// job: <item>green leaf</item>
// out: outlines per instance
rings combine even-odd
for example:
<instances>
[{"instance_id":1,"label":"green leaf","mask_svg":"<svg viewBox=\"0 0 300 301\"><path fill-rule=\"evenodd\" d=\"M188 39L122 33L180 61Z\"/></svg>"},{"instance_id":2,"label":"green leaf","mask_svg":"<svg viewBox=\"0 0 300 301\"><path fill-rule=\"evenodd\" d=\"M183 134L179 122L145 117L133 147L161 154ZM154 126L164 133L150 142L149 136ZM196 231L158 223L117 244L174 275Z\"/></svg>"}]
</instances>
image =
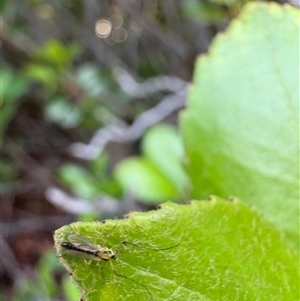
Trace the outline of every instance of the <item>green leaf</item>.
<instances>
[{"instance_id":1,"label":"green leaf","mask_svg":"<svg viewBox=\"0 0 300 301\"><path fill-rule=\"evenodd\" d=\"M176 130L172 127L167 125L160 124L149 129L144 138L142 143L142 147L143 153L173 184L182 191L187 182L187 177L185 172L183 168L182 161L184 157L184 153L183 144Z\"/></svg>"},{"instance_id":2,"label":"green leaf","mask_svg":"<svg viewBox=\"0 0 300 301\"><path fill-rule=\"evenodd\" d=\"M174 199L178 195L178 191L176 187L172 184L166 176L162 174L160 170L149 160L146 158L133 157L128 159L121 162L118 166L115 171L115 176L124 188L134 193L137 197L150 203L158 204L163 201L170 199Z\"/></svg>"},{"instance_id":3,"label":"green leaf","mask_svg":"<svg viewBox=\"0 0 300 301\"><path fill-rule=\"evenodd\" d=\"M93 97L99 97L103 91L107 88L107 83L101 78L99 70L95 65L90 64L86 64L82 66L77 70L76 78L77 76L77 81L81 88L85 90L87 94Z\"/></svg>"},{"instance_id":4,"label":"green leaf","mask_svg":"<svg viewBox=\"0 0 300 301\"><path fill-rule=\"evenodd\" d=\"M65 275L64 279L63 277L62 285L64 293L64 297L69 301L80 300L80 294L77 289L74 285L74 283L70 281L70 278Z\"/></svg>"},{"instance_id":5,"label":"green leaf","mask_svg":"<svg viewBox=\"0 0 300 301\"><path fill-rule=\"evenodd\" d=\"M247 5L241 16L229 26L227 33L220 35L216 38L208 55L200 57L197 62L193 84L190 86L187 109L182 115L182 131L185 142L187 155L189 159L188 170L193 186L192 197L202 198L212 193L225 197L236 195L250 204L254 204L269 218L288 233L295 242L299 232L299 73L298 67L299 63L299 11L291 6L281 6L274 3L252 3Z\"/></svg>"},{"instance_id":6,"label":"green leaf","mask_svg":"<svg viewBox=\"0 0 300 301\"><path fill-rule=\"evenodd\" d=\"M57 89L58 81L58 77L56 71L50 66L37 64L35 63L29 63L25 68L24 73L30 78L34 80L48 88L50 91L54 91Z\"/></svg>"},{"instance_id":7,"label":"green leaf","mask_svg":"<svg viewBox=\"0 0 300 301\"><path fill-rule=\"evenodd\" d=\"M43 62L51 65L54 69L63 70L68 68L74 58L79 54L81 50L79 45L75 43L71 43L67 45L62 44L59 40L49 40L34 53L34 58Z\"/></svg>"},{"instance_id":8,"label":"green leaf","mask_svg":"<svg viewBox=\"0 0 300 301\"><path fill-rule=\"evenodd\" d=\"M188 182L188 179L182 163L184 156L183 144L178 134L174 128L170 126L160 124L148 130L142 142L142 146L143 156L139 157L133 157L123 161L116 167L115 175L124 188L131 191L143 201L150 203L160 203L172 199L178 199L179 195L183 196L185 188Z\"/></svg>"},{"instance_id":9,"label":"green leaf","mask_svg":"<svg viewBox=\"0 0 300 301\"><path fill-rule=\"evenodd\" d=\"M194 0L183 1L183 12L186 17L198 22L217 23L226 20L228 17L227 13L224 7L218 6L212 3L208 3L204 1Z\"/></svg>"},{"instance_id":10,"label":"green leaf","mask_svg":"<svg viewBox=\"0 0 300 301\"><path fill-rule=\"evenodd\" d=\"M15 74L11 69L7 68L3 68L0 73L1 92L0 95L0 107L1 111L0 118L0 140L8 122L12 119L18 109L18 105L17 101L26 93L29 87L29 83L27 79L23 76L19 74Z\"/></svg>"},{"instance_id":11,"label":"green leaf","mask_svg":"<svg viewBox=\"0 0 300 301\"><path fill-rule=\"evenodd\" d=\"M37 284L37 281L41 283L41 289L44 290L44 296L54 297L57 293L57 284L53 276L54 273L57 268L55 255L53 251L52 249L51 252L44 254L39 263L36 269L38 280L34 283Z\"/></svg>"},{"instance_id":12,"label":"green leaf","mask_svg":"<svg viewBox=\"0 0 300 301\"><path fill-rule=\"evenodd\" d=\"M1 108L7 102L11 102L16 100L20 97L27 91L29 84L28 80L23 76L19 74L15 74L10 68L4 68L1 70L0 77L1 87L0 104Z\"/></svg>"},{"instance_id":13,"label":"green leaf","mask_svg":"<svg viewBox=\"0 0 300 301\"><path fill-rule=\"evenodd\" d=\"M0 13L2 16L5 10L6 2L6 0L1 0L0 5Z\"/></svg>"},{"instance_id":14,"label":"green leaf","mask_svg":"<svg viewBox=\"0 0 300 301\"><path fill-rule=\"evenodd\" d=\"M63 97L57 97L53 99L48 103L47 104L45 108L45 114L47 119L58 124L63 128L73 128L79 125L82 119L81 112L79 108L70 101L69 101Z\"/></svg>"},{"instance_id":15,"label":"green leaf","mask_svg":"<svg viewBox=\"0 0 300 301\"><path fill-rule=\"evenodd\" d=\"M236 7L240 4L242 4L248 1L249 2L253 0L209 0L210 2L214 4L223 5L231 7Z\"/></svg>"},{"instance_id":16,"label":"green leaf","mask_svg":"<svg viewBox=\"0 0 300 301\"><path fill-rule=\"evenodd\" d=\"M14 300L18 300L22 301L29 300L51 300L55 299L54 296L56 296L58 291L57 282L53 276L54 274L58 274L61 269L57 264L57 258L52 250L51 251L43 255L40 260L36 267L34 275L31 277L22 279L15 288L14 295Z\"/></svg>"},{"instance_id":17,"label":"green leaf","mask_svg":"<svg viewBox=\"0 0 300 301\"><path fill-rule=\"evenodd\" d=\"M172 203L164 203L160 210L143 213L133 212L126 220L83 223L79 222L61 228L55 232L55 245L62 264L67 268L86 301L136 301L201 300L244 301L255 300L275 301L299 300L299 281L298 256L294 249L285 241L280 233L264 218L238 201L228 202L214 197L209 201L194 201L187 205L179 205ZM69 240L69 234L80 234L91 240L94 244L118 250L118 256L115 260L101 261L85 260L75 256L66 255L61 243ZM165 248L175 246L177 247L162 251L149 250L145 248ZM124 241L131 242L139 246L128 245L120 244Z\"/></svg>"},{"instance_id":18,"label":"green leaf","mask_svg":"<svg viewBox=\"0 0 300 301\"><path fill-rule=\"evenodd\" d=\"M99 195L99 193L96 179L93 176L88 170L78 165L72 164L64 164L59 171L59 175L63 183L65 184L80 197L89 199Z\"/></svg>"}]
</instances>

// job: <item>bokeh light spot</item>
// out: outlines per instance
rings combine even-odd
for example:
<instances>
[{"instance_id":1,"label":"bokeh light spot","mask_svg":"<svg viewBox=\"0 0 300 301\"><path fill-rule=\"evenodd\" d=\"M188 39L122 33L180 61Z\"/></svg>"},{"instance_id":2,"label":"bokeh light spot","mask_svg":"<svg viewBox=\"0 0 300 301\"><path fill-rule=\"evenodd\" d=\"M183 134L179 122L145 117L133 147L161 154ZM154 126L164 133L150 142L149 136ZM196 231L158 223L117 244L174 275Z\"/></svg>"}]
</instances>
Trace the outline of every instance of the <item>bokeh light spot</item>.
<instances>
[{"instance_id":1,"label":"bokeh light spot","mask_svg":"<svg viewBox=\"0 0 300 301\"><path fill-rule=\"evenodd\" d=\"M105 38L110 35L112 29L112 25L110 21L106 19L101 19L97 21L95 25L95 31L96 35L100 38Z\"/></svg>"},{"instance_id":2,"label":"bokeh light spot","mask_svg":"<svg viewBox=\"0 0 300 301\"><path fill-rule=\"evenodd\" d=\"M119 43L120 43L126 40L127 36L128 36L127 32L124 28L120 27L121 28L117 28L113 30L112 35L113 40Z\"/></svg>"},{"instance_id":3,"label":"bokeh light spot","mask_svg":"<svg viewBox=\"0 0 300 301\"><path fill-rule=\"evenodd\" d=\"M42 4L38 6L36 10L36 13L40 18L45 19L49 19L53 18L54 14L55 14L55 10L53 6L49 4Z\"/></svg>"},{"instance_id":4,"label":"bokeh light spot","mask_svg":"<svg viewBox=\"0 0 300 301\"><path fill-rule=\"evenodd\" d=\"M111 17L112 22L112 26L115 28L121 27L121 26L123 23L123 17L119 14L113 14Z\"/></svg>"}]
</instances>

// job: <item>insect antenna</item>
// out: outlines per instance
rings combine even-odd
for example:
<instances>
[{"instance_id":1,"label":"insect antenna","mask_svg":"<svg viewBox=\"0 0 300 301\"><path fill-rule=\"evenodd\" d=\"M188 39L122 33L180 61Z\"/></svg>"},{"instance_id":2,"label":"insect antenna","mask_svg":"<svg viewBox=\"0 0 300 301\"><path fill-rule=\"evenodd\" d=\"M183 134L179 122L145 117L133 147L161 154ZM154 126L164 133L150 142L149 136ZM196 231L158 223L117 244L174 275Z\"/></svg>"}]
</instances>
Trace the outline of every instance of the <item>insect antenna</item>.
<instances>
[{"instance_id":1,"label":"insect antenna","mask_svg":"<svg viewBox=\"0 0 300 301\"><path fill-rule=\"evenodd\" d=\"M151 293L147 287L143 284L139 282L124 275L117 273L116 270L115 270L113 265L112 262L110 262L112 270L113 270L114 274L118 276L131 281L137 284L138 284L144 288L147 292L150 297L151 301L153 301L153 297Z\"/></svg>"},{"instance_id":2,"label":"insect antenna","mask_svg":"<svg viewBox=\"0 0 300 301\"><path fill-rule=\"evenodd\" d=\"M143 249L154 251L163 251L171 249L176 247L180 245L180 243L177 244L173 246L165 248L159 248L161 249L156 248L153 248L147 247L137 244L126 241L124 241L120 244L127 245L132 245L140 248Z\"/></svg>"}]
</instances>

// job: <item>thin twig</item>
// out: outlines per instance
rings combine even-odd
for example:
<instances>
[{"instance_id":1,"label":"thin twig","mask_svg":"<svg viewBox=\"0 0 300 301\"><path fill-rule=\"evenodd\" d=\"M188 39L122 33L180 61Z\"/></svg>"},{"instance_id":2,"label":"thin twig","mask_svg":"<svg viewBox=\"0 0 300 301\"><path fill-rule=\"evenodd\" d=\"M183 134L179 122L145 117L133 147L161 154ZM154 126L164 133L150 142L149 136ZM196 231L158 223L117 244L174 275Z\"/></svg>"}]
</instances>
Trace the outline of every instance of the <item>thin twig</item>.
<instances>
[{"instance_id":1,"label":"thin twig","mask_svg":"<svg viewBox=\"0 0 300 301\"><path fill-rule=\"evenodd\" d=\"M44 216L42 217L36 217L24 218L14 221L5 222L1 222L0 224L2 228L2 233L3 237L11 237L26 233L33 233L41 231L53 231L58 228L75 220L69 216Z\"/></svg>"},{"instance_id":2,"label":"thin twig","mask_svg":"<svg viewBox=\"0 0 300 301\"><path fill-rule=\"evenodd\" d=\"M109 142L125 143L130 141L134 141L141 137L147 128L161 121L172 113L182 108L185 102L186 88L183 88L182 90L175 94L170 95L164 98L159 104L138 116L132 125L126 127L123 125L116 124L110 125L99 130L95 134L88 145L80 142L74 143L70 148L70 152L76 157L88 160L93 159L98 156Z\"/></svg>"},{"instance_id":3,"label":"thin twig","mask_svg":"<svg viewBox=\"0 0 300 301\"><path fill-rule=\"evenodd\" d=\"M56 187L50 187L46 190L45 195L49 202L62 210L71 214L81 214L92 213L92 212L96 213L109 214L113 214L118 211L119 201L107 195L98 200L92 202L87 200L82 199L73 197L62 190Z\"/></svg>"},{"instance_id":4,"label":"thin twig","mask_svg":"<svg viewBox=\"0 0 300 301\"><path fill-rule=\"evenodd\" d=\"M114 77L122 89L128 94L133 97L146 97L151 95L157 92L162 91L178 92L184 88L187 84L187 82L177 77L173 76L158 76L147 80L141 83L137 82L129 72L125 68L119 67L115 67L113 70Z\"/></svg>"}]
</instances>

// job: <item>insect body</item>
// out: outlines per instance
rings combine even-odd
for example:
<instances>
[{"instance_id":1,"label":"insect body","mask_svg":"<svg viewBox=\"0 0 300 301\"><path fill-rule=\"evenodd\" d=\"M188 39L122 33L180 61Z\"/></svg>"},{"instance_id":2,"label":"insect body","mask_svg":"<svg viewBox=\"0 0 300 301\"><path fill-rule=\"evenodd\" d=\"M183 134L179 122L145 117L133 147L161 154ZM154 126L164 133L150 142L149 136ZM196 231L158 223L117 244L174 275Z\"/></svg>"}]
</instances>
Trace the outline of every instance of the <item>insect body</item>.
<instances>
[{"instance_id":1,"label":"insect body","mask_svg":"<svg viewBox=\"0 0 300 301\"><path fill-rule=\"evenodd\" d=\"M118 254L117 250L115 250L105 247L98 246L94 244L86 238L80 235L76 234L72 234L67 237L69 241L61 243L61 246L64 250L65 254L78 257L89 260L94 260L99 261L103 260L106 261L113 260L117 258Z\"/></svg>"}]
</instances>

